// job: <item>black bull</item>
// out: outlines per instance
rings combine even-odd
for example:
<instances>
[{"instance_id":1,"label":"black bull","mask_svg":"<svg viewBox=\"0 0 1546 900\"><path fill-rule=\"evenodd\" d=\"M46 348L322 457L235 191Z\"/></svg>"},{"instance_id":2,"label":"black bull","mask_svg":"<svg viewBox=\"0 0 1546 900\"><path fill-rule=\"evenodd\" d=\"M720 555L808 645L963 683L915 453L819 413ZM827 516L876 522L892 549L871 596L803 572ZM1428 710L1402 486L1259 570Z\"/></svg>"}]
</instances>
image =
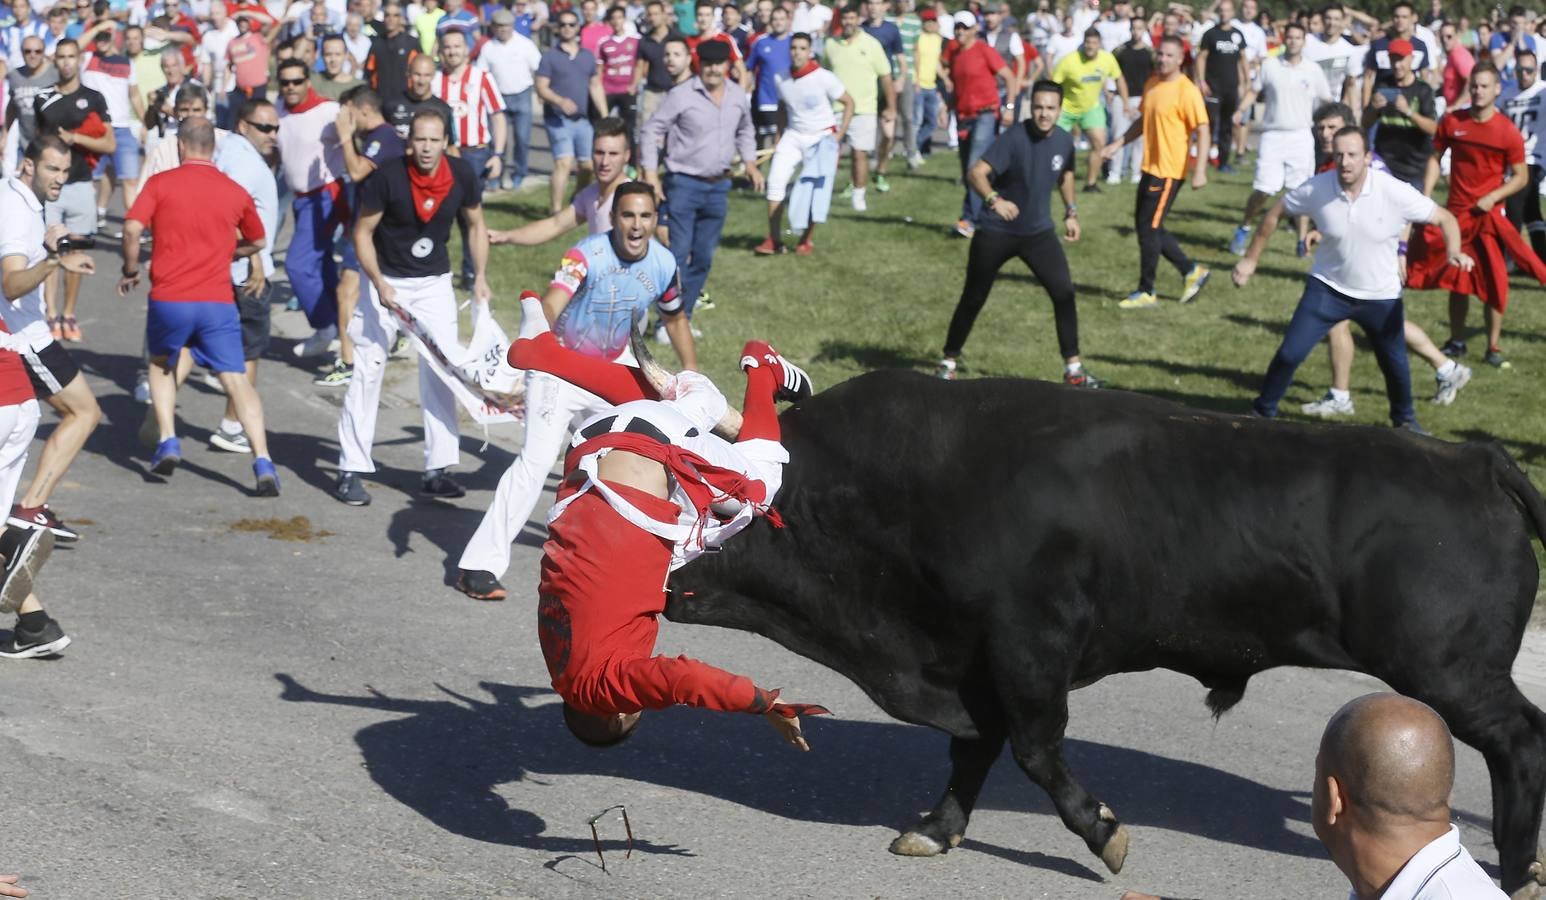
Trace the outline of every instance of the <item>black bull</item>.
<instances>
[{"instance_id":1,"label":"black bull","mask_svg":"<svg viewBox=\"0 0 1546 900\"><path fill-rule=\"evenodd\" d=\"M990 767L1007 739L1019 766L1053 801L1064 823L1115 872L1125 859L1127 836L1113 813L1078 784L1062 758L1068 692L1112 674L1168 668L1199 680L1216 715L1240 700L1250 676L1278 665L1365 671L1439 711L1457 737L1484 754L1493 781L1493 830L1506 889L1533 894L1541 871L1536 849L1546 783L1546 717L1519 692L1510 671L1534 604L1538 573L1530 537L1546 533L1546 504L1505 452L1495 445L1446 443L1387 428L1287 424L1200 411L1134 393L1077 391L1030 380L982 380L948 383L905 372L877 372L843 383L783 413L783 439L791 456L776 504L788 527L777 530L764 521L672 575L666 615L672 620L755 631L853 680L890 716L950 733L952 772L935 808L891 845L898 854L932 855L958 843Z\"/></svg>"}]
</instances>

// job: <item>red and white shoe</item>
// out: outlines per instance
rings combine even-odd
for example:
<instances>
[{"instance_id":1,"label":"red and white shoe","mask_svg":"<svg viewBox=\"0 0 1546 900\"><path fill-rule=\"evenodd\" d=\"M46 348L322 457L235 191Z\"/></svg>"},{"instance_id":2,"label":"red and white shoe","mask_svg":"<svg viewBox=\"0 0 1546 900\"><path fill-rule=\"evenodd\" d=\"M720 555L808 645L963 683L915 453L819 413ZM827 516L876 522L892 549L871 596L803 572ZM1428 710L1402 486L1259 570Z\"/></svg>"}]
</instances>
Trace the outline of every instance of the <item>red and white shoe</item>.
<instances>
[{"instance_id":1,"label":"red and white shoe","mask_svg":"<svg viewBox=\"0 0 1546 900\"><path fill-rule=\"evenodd\" d=\"M778 383L774 399L794 401L810 397L814 392L812 381L806 372L788 361L765 341L753 340L744 345L740 368L747 370L766 366L773 373Z\"/></svg>"}]
</instances>

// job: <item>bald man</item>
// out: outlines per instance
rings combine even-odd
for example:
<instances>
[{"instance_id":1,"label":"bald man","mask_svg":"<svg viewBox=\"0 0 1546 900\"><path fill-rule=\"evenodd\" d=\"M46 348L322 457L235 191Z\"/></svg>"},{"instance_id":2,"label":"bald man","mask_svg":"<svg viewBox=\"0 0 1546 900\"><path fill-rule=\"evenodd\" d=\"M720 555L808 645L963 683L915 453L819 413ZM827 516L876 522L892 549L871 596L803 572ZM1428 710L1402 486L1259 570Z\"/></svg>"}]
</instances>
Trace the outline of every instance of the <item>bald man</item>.
<instances>
[{"instance_id":1,"label":"bald man","mask_svg":"<svg viewBox=\"0 0 1546 900\"><path fill-rule=\"evenodd\" d=\"M1370 693L1346 703L1328 722L1317 753L1312 799L1312 826L1332 859L1351 883L1350 900L1508 900L1460 843L1458 828L1451 823L1448 801L1453 786L1455 763L1454 742L1443 719L1424 703L1393 693ZM1131 890L1121 900L1160 900Z\"/></svg>"},{"instance_id":2,"label":"bald man","mask_svg":"<svg viewBox=\"0 0 1546 900\"><path fill-rule=\"evenodd\" d=\"M1453 786L1455 762L1453 738L1441 717L1422 702L1391 693L1372 693L1346 703L1328 722L1317 757L1312 802L1312 824L1316 834L1351 885L1352 898L1413 898L1417 897L1506 898L1460 843L1458 828L1451 823L1448 801Z\"/></svg>"}]
</instances>

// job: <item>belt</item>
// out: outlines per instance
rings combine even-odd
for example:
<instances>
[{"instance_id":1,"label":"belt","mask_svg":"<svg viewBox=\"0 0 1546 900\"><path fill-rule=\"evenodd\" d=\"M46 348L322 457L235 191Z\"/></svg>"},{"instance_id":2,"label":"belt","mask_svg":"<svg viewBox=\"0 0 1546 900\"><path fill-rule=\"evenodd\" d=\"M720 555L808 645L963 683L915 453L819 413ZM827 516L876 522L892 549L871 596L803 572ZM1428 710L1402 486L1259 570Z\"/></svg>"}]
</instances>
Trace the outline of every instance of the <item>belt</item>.
<instances>
[{"instance_id":1,"label":"belt","mask_svg":"<svg viewBox=\"0 0 1546 900\"><path fill-rule=\"evenodd\" d=\"M731 177L727 172L714 176L692 175L694 174L672 171L668 169L668 175L676 177L682 177L689 178L710 184L714 184L723 181L727 180Z\"/></svg>"},{"instance_id":2,"label":"belt","mask_svg":"<svg viewBox=\"0 0 1546 900\"><path fill-rule=\"evenodd\" d=\"M461 150L465 151L470 150L477 150L486 149L490 146L487 142L475 145L459 145Z\"/></svg>"}]
</instances>

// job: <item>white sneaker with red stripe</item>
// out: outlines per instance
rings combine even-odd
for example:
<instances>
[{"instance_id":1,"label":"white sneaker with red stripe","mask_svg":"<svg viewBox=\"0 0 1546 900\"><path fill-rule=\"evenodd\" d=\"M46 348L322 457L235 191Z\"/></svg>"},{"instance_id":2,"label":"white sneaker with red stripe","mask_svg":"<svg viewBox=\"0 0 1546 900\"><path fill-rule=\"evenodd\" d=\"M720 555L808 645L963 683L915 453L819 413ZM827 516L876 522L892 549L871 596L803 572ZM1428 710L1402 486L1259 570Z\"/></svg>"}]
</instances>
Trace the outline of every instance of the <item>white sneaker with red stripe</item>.
<instances>
[{"instance_id":1,"label":"white sneaker with red stripe","mask_svg":"<svg viewBox=\"0 0 1546 900\"><path fill-rule=\"evenodd\" d=\"M806 372L788 361L766 342L754 339L744 346L741 367L745 370L766 366L772 371L779 383L774 399L794 401L810 397L814 392L813 383Z\"/></svg>"}]
</instances>

